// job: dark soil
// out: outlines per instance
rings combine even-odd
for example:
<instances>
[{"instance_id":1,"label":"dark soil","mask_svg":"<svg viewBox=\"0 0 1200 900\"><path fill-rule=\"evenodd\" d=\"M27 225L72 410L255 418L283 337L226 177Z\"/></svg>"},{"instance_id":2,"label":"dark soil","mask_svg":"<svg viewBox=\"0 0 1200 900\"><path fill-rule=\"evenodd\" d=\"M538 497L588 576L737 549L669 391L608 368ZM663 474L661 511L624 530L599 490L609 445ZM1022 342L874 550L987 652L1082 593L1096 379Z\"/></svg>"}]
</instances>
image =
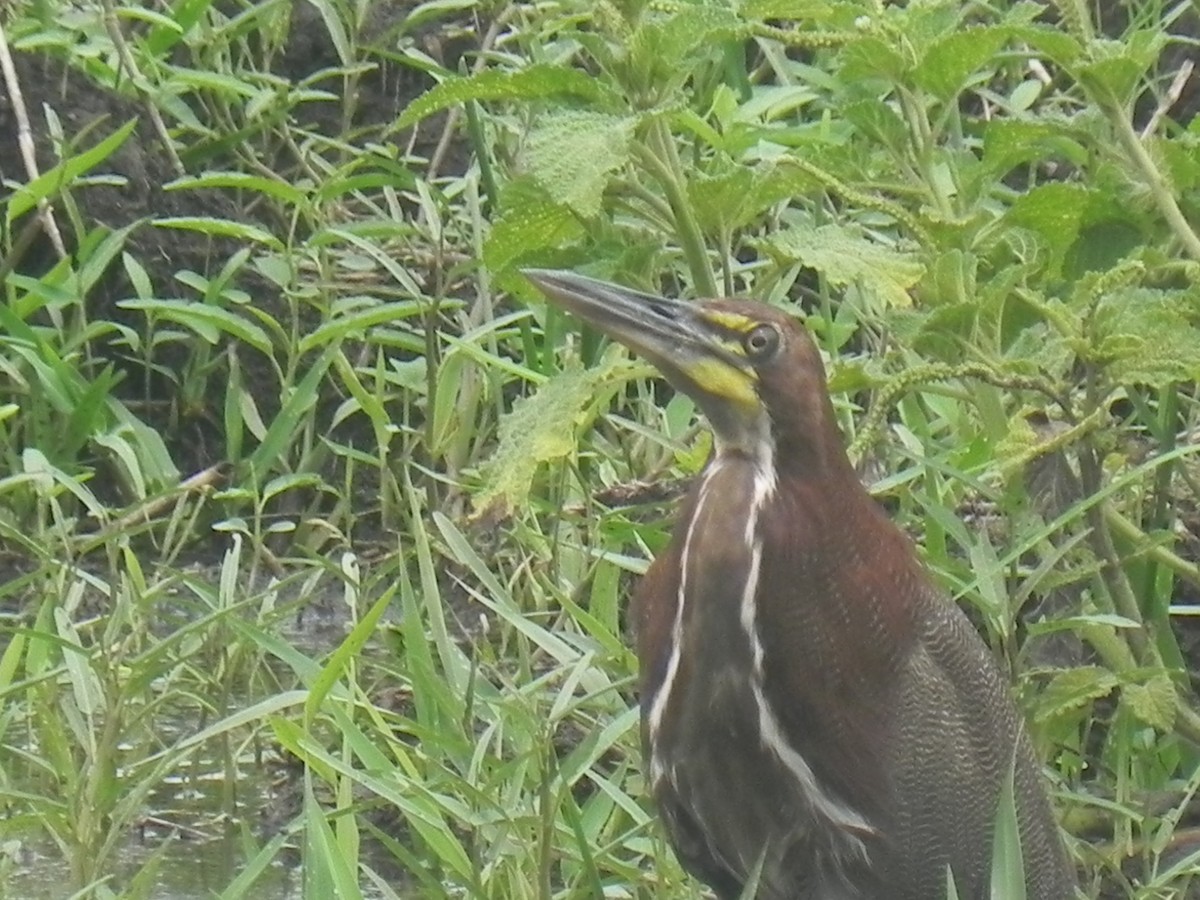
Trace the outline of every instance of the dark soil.
<instances>
[{"instance_id":1,"label":"dark soil","mask_svg":"<svg viewBox=\"0 0 1200 900\"><path fill-rule=\"evenodd\" d=\"M133 119L138 124L124 144L92 173L118 183L74 184L55 202L54 216L72 255L87 246L86 235L98 227L113 230L134 226L123 247L146 271L158 297L194 297L175 277L184 270L209 278L217 273L246 242L185 229L156 227L154 220L176 217L217 219L254 224L280 236L287 235L289 215L225 190L168 190L164 187L183 175L223 169L244 169L249 158L286 177L302 168L293 148L268 129L246 128L242 145L219 144L169 121L181 165L156 134L142 100L126 85L103 86L50 52L13 52L17 80L30 123L39 173L99 142ZM473 21L433 21L408 34L408 18L416 3L377 3L357 39L364 57L375 66L351 79L342 77L339 55L314 4L291 3L285 36L275 50L258 44L249 66L262 65L297 89L325 91L333 98L292 104L282 113L306 132L363 146L369 141L394 142L421 159L435 152L443 122L430 118L417 134L395 134L390 127L401 110L434 83L428 73L401 63L393 49L402 34L450 68L478 40ZM223 461L220 409L227 380L213 377L211 395L198 404L179 395L179 374L195 349L191 343L178 341L155 347L148 366L122 346L101 348L96 371L111 361L125 377L117 392L144 420L163 435L180 470L194 471ZM88 321L111 320L143 333L143 315L118 305L135 294L118 256L83 301ZM30 180L20 153L12 89L0 94L0 177L19 184ZM28 227L36 229L37 238L15 258L0 259L0 265L37 278L58 262L52 244L28 216L14 225L11 243ZM265 417L279 408L277 380L267 361L249 353L238 358L247 383L263 390L255 399ZM277 289L244 265L230 283L268 311L283 313ZM440 161L444 175L463 171L470 151L457 139ZM206 64L181 45L173 54L176 65L203 69ZM44 108L62 122L62 143L54 141ZM192 106L204 106L205 98L199 94L185 98ZM193 110L203 121L206 109ZM354 96L343 96L349 84Z\"/></svg>"}]
</instances>

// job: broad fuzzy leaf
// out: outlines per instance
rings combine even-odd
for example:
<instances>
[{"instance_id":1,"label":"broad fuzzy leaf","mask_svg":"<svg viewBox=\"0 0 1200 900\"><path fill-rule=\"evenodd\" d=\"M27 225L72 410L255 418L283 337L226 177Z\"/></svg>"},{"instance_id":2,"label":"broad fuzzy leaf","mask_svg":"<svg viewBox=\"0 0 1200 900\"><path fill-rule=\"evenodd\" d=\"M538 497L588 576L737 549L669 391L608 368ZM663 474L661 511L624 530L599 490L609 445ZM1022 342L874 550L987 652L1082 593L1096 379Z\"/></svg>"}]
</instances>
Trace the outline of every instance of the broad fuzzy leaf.
<instances>
[{"instance_id":1,"label":"broad fuzzy leaf","mask_svg":"<svg viewBox=\"0 0 1200 900\"><path fill-rule=\"evenodd\" d=\"M1089 58L1077 67L1076 74L1081 82L1094 90L1109 91L1122 103L1131 98L1140 80L1155 63L1166 40L1165 35L1155 32L1139 31L1122 40L1093 40L1088 44Z\"/></svg>"},{"instance_id":2,"label":"broad fuzzy leaf","mask_svg":"<svg viewBox=\"0 0 1200 900\"><path fill-rule=\"evenodd\" d=\"M888 248L840 225L826 225L821 227L797 226L772 236L767 243L775 253L820 271L834 286L860 285L889 307L906 307L912 304L908 292L921 278L924 268L914 255Z\"/></svg>"},{"instance_id":3,"label":"broad fuzzy leaf","mask_svg":"<svg viewBox=\"0 0 1200 900\"><path fill-rule=\"evenodd\" d=\"M1169 676L1161 675L1150 679L1142 684L1127 684L1122 687L1122 703L1139 721L1164 733L1170 732L1174 725L1176 710L1176 692Z\"/></svg>"},{"instance_id":4,"label":"broad fuzzy leaf","mask_svg":"<svg viewBox=\"0 0 1200 900\"><path fill-rule=\"evenodd\" d=\"M1058 673L1039 694L1036 709L1033 716L1035 722L1043 722L1083 709L1094 701L1107 696L1115 690L1119 682L1114 674L1098 666L1083 666Z\"/></svg>"},{"instance_id":5,"label":"broad fuzzy leaf","mask_svg":"<svg viewBox=\"0 0 1200 900\"><path fill-rule=\"evenodd\" d=\"M1049 161L1062 160L1076 167L1085 166L1088 156L1087 150L1062 129L1047 122L1001 119L987 123L984 135L984 165L992 175L1002 176L1018 166L1030 163L1044 165Z\"/></svg>"},{"instance_id":6,"label":"broad fuzzy leaf","mask_svg":"<svg viewBox=\"0 0 1200 900\"><path fill-rule=\"evenodd\" d=\"M506 513L527 501L536 471L541 464L561 459L572 453L576 446L576 426L581 413L592 399L596 386L609 373L608 369L584 369L564 372L546 382L531 396L518 400L499 424L499 443L494 453L482 468L485 488L474 500L477 513Z\"/></svg>"},{"instance_id":7,"label":"broad fuzzy leaf","mask_svg":"<svg viewBox=\"0 0 1200 900\"><path fill-rule=\"evenodd\" d=\"M525 161L528 171L552 200L568 207L581 217L592 218L600 212L604 192L611 173L625 166L630 159L630 143L636 122L631 118L580 110L569 110L555 113L543 118L530 135Z\"/></svg>"},{"instance_id":8,"label":"broad fuzzy leaf","mask_svg":"<svg viewBox=\"0 0 1200 900\"><path fill-rule=\"evenodd\" d=\"M913 73L916 82L944 100L950 100L965 86L969 78L988 63L1006 40L1007 35L1003 29L978 27L952 33L937 41L928 51Z\"/></svg>"},{"instance_id":9,"label":"broad fuzzy leaf","mask_svg":"<svg viewBox=\"0 0 1200 900\"><path fill-rule=\"evenodd\" d=\"M1017 199L1005 217L1007 224L1027 228L1039 235L1050 252L1049 273L1055 277L1061 271L1063 260L1078 236L1091 195L1089 190L1078 185L1062 183L1051 183L1034 188Z\"/></svg>"},{"instance_id":10,"label":"broad fuzzy leaf","mask_svg":"<svg viewBox=\"0 0 1200 900\"><path fill-rule=\"evenodd\" d=\"M718 175L697 175L688 183L687 190L694 214L702 229L708 234L719 234L744 221L746 217L745 205L754 187L754 173L744 166L732 166ZM748 210L751 217L759 210Z\"/></svg>"},{"instance_id":11,"label":"broad fuzzy leaf","mask_svg":"<svg viewBox=\"0 0 1200 900\"><path fill-rule=\"evenodd\" d=\"M553 201L530 179L508 185L501 205L506 211L493 224L484 244L484 261L492 271L501 274L528 255L558 248L579 239L584 232L579 219L565 204Z\"/></svg>"},{"instance_id":12,"label":"broad fuzzy leaf","mask_svg":"<svg viewBox=\"0 0 1200 900\"><path fill-rule=\"evenodd\" d=\"M773 164L752 168L728 162L724 166L714 165L715 172L694 175L686 187L695 218L706 233L715 235L750 224L776 203L809 193L821 185L806 172L794 166Z\"/></svg>"},{"instance_id":13,"label":"broad fuzzy leaf","mask_svg":"<svg viewBox=\"0 0 1200 900\"><path fill-rule=\"evenodd\" d=\"M548 64L536 64L520 71L487 70L468 77L450 79L432 88L408 106L397 121L397 128L409 127L434 112L470 100L506 100L511 101L574 97L602 104L612 96L602 83L584 72Z\"/></svg>"},{"instance_id":14,"label":"broad fuzzy leaf","mask_svg":"<svg viewBox=\"0 0 1200 900\"><path fill-rule=\"evenodd\" d=\"M1162 386L1170 383L1200 380L1200 330L1197 326L1197 293L1194 289L1190 294L1135 288L1116 293L1105 298L1097 311L1093 356L1109 366L1111 378L1117 383Z\"/></svg>"},{"instance_id":15,"label":"broad fuzzy leaf","mask_svg":"<svg viewBox=\"0 0 1200 900\"><path fill-rule=\"evenodd\" d=\"M670 86L681 86L694 70L718 54L723 43L746 36L749 28L731 9L714 6L688 5L669 17L647 17L639 26L629 44L629 61L639 85L661 91Z\"/></svg>"}]
</instances>

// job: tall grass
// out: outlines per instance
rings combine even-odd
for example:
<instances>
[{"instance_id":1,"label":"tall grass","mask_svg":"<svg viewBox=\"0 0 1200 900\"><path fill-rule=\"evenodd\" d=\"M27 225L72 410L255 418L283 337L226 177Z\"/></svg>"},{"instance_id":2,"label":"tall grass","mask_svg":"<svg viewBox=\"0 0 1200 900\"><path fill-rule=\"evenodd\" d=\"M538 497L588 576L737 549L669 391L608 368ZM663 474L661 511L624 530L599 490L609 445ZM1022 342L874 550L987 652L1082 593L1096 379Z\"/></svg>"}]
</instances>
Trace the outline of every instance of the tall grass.
<instances>
[{"instance_id":1,"label":"tall grass","mask_svg":"<svg viewBox=\"0 0 1200 900\"><path fill-rule=\"evenodd\" d=\"M643 785L624 597L668 534L672 492L701 467L710 444L691 403L652 381L650 370L546 308L517 272L524 265L570 267L673 294L753 293L803 315L828 359L837 415L873 492L916 537L941 586L972 612L1019 689L1090 897L1186 896L1196 864L1186 823L1197 783L1195 669L1197 284L1200 160L1184 62L1195 48L1194 11L1148 1L1100 10L1015 4L433 3L401 8L366 0L281 4L66 4L18 3L3 24L38 152L38 172L4 164L0 327L0 894L93 897L189 896L188 880L222 896L701 897L666 848Z\"/></svg>"}]
</instances>

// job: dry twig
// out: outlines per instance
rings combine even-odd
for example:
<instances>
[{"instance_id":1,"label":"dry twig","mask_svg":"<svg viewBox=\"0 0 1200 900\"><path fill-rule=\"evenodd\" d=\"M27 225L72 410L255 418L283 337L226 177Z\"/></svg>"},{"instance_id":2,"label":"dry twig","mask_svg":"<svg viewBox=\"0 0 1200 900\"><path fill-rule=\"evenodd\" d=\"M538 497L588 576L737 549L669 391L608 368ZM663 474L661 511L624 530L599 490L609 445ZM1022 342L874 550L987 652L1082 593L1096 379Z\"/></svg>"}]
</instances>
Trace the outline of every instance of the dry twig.
<instances>
[{"instance_id":1,"label":"dry twig","mask_svg":"<svg viewBox=\"0 0 1200 900\"><path fill-rule=\"evenodd\" d=\"M3 75L13 113L17 120L17 139L27 177L31 183L39 174L30 121L17 75L7 42L2 22L0 22L0 71ZM66 258L67 253L63 239L53 215L52 209L47 199L43 197L37 202L38 214L44 230L60 259Z\"/></svg>"}]
</instances>

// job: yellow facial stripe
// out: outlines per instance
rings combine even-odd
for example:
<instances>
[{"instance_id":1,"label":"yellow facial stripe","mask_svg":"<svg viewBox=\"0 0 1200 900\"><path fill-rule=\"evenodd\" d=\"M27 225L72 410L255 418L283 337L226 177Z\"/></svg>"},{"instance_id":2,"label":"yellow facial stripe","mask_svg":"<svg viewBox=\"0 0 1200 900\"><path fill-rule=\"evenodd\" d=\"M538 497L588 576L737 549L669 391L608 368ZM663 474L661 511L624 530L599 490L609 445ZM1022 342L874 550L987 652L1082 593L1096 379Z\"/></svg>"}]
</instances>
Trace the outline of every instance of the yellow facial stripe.
<instances>
[{"instance_id":1,"label":"yellow facial stripe","mask_svg":"<svg viewBox=\"0 0 1200 900\"><path fill-rule=\"evenodd\" d=\"M754 328L759 323L754 320L736 313L712 310L704 310L701 314L703 318L712 323L733 332L744 333Z\"/></svg>"},{"instance_id":2,"label":"yellow facial stripe","mask_svg":"<svg viewBox=\"0 0 1200 900\"><path fill-rule=\"evenodd\" d=\"M732 339L735 336L745 335L760 325L760 321L732 312L717 310L705 310L700 314L709 324L727 333L730 339L721 340L722 347L733 356L742 357L746 356L744 347L740 339Z\"/></svg>"},{"instance_id":3,"label":"yellow facial stripe","mask_svg":"<svg viewBox=\"0 0 1200 900\"><path fill-rule=\"evenodd\" d=\"M713 359L700 359L689 364L684 372L705 392L734 402L745 408L757 407L759 403L753 380L753 374L733 367L727 363Z\"/></svg>"}]
</instances>

